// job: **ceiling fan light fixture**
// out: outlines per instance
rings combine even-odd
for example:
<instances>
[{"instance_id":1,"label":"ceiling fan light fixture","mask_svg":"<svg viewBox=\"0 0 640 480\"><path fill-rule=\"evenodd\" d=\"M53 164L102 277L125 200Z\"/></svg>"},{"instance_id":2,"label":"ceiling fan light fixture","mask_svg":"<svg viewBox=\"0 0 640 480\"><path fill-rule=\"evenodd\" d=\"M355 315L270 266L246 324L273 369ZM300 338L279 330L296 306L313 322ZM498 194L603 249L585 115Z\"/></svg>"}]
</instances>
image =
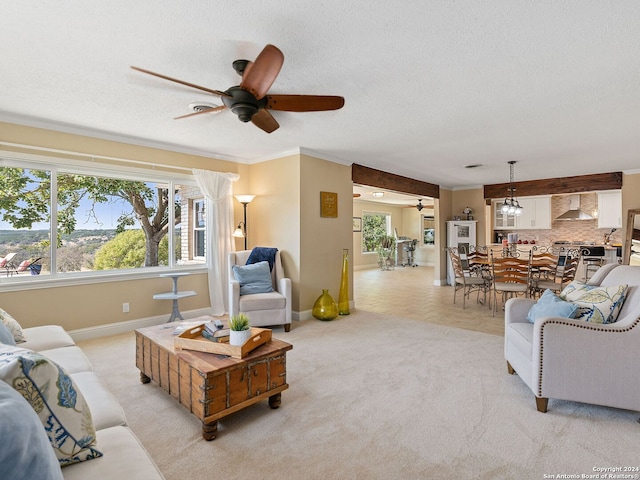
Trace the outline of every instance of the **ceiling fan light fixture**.
<instances>
[{"instance_id":1,"label":"ceiling fan light fixture","mask_svg":"<svg viewBox=\"0 0 640 480\"><path fill-rule=\"evenodd\" d=\"M200 112L214 108L218 107L219 106L208 102L195 102L189 104L189 109L195 112Z\"/></svg>"},{"instance_id":2,"label":"ceiling fan light fixture","mask_svg":"<svg viewBox=\"0 0 640 480\"><path fill-rule=\"evenodd\" d=\"M256 105L245 103L236 103L231 107L231 111L238 116L238 119L243 122L249 122L252 118L255 113L257 113L258 109Z\"/></svg>"}]
</instances>

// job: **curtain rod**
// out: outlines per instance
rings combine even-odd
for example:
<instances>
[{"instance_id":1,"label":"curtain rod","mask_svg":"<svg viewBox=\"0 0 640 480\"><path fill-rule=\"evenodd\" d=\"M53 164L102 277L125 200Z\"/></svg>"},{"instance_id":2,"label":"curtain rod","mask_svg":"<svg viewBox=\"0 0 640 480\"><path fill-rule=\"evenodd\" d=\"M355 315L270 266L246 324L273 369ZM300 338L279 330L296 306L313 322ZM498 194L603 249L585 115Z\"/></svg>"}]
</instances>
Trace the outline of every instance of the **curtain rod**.
<instances>
[{"instance_id":1,"label":"curtain rod","mask_svg":"<svg viewBox=\"0 0 640 480\"><path fill-rule=\"evenodd\" d=\"M44 152L79 156L84 157L92 161L97 160L95 159L114 161L149 166L153 168L162 168L172 170L179 170L192 172L192 168L153 163L136 160L101 155L97 155L58 149L43 147L0 141L0 145Z\"/></svg>"}]
</instances>

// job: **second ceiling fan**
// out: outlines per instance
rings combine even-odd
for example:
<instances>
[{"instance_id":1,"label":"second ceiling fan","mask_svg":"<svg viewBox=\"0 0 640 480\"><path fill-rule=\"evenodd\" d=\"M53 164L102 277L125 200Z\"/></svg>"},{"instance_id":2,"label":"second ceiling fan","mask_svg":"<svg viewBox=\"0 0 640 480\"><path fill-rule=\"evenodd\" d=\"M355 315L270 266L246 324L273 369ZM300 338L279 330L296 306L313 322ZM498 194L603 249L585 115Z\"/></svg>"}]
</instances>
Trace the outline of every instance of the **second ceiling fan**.
<instances>
[{"instance_id":1,"label":"second ceiling fan","mask_svg":"<svg viewBox=\"0 0 640 480\"><path fill-rule=\"evenodd\" d=\"M195 113L182 116L176 118L184 118L228 109L235 113L242 122L250 122L269 134L279 128L279 124L268 110L296 112L305 112L335 110L344 107L344 98L340 96L283 94L267 94L270 88L279 73L284 61L284 55L277 47L268 44L253 62L246 60L237 60L233 62L233 67L242 78L240 85L231 87L224 91L207 88L134 66L130 67L134 70L207 92L221 97L223 105L204 109Z\"/></svg>"}]
</instances>

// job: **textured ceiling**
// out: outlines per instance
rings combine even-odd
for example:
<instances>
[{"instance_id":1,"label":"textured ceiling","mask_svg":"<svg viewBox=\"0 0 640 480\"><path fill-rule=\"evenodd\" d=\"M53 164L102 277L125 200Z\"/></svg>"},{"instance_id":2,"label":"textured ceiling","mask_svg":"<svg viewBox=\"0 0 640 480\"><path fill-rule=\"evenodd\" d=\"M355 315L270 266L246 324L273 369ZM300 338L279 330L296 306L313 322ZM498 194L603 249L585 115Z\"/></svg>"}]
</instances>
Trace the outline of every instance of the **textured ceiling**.
<instances>
[{"instance_id":1,"label":"textured ceiling","mask_svg":"<svg viewBox=\"0 0 640 480\"><path fill-rule=\"evenodd\" d=\"M300 149L347 164L357 163L452 188L508 181L508 160L516 160L515 181L640 168L640 5L637 0L522 1L430 0L395 2L372 0L295 0L139 1L111 0L103 2L24 0L3 3L0 19L0 42L3 46L0 80L0 120L49 128L251 163ZM201 100L220 104L218 97L136 72L128 67L134 65L221 91L240 82L230 63L239 57L253 60L268 42L281 48L286 61L269 93L344 95L346 102L343 110L311 113L274 112L281 128L268 135L251 124L243 124L229 111L180 120L172 118L189 112L188 105ZM468 164L483 164L479 169L464 169Z\"/></svg>"}]
</instances>

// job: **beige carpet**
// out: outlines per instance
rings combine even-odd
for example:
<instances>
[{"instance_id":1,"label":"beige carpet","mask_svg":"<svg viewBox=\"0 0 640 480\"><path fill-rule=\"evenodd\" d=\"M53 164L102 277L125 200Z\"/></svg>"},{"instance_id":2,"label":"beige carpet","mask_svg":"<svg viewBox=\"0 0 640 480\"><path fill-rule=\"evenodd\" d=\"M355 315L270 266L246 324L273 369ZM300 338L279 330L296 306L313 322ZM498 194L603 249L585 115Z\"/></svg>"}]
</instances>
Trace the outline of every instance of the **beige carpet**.
<instances>
[{"instance_id":1,"label":"beige carpet","mask_svg":"<svg viewBox=\"0 0 640 480\"><path fill-rule=\"evenodd\" d=\"M545 474L592 474L594 467L637 466L640 429L638 413L551 399L546 415L536 411L533 395L518 377L506 374L502 337L360 311L328 323L315 320L295 322L290 333L276 328L273 335L294 344L287 357L289 390L282 393L282 407L272 411L265 401L219 421L219 437L210 443L202 440L200 422L155 384L141 385L135 363L135 341L133 333L79 343L125 408L128 422L168 479L189 479L543 479Z\"/></svg>"}]
</instances>

